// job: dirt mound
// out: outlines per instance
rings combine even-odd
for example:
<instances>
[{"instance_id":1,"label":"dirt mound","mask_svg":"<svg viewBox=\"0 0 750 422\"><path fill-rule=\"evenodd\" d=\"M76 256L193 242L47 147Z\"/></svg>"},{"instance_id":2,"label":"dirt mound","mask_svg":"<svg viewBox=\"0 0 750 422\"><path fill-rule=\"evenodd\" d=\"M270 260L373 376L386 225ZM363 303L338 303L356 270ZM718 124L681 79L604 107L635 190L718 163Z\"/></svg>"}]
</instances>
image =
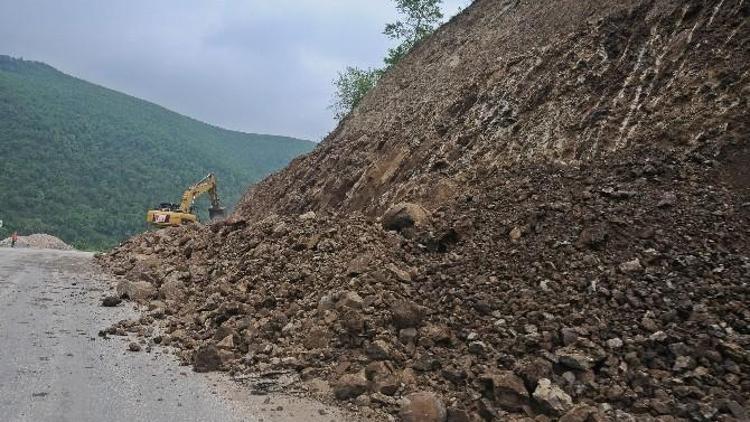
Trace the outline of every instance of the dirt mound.
<instances>
[{"instance_id":1,"label":"dirt mound","mask_svg":"<svg viewBox=\"0 0 750 422\"><path fill-rule=\"evenodd\" d=\"M48 249L65 250L73 250L74 248L55 236L44 234L33 234L28 236L19 236L17 241L15 247L22 248ZM12 242L10 237L0 241L0 247L10 247Z\"/></svg>"},{"instance_id":2,"label":"dirt mound","mask_svg":"<svg viewBox=\"0 0 750 422\"><path fill-rule=\"evenodd\" d=\"M571 421L655 419L736 420L746 419L750 386L750 287L748 184L742 158L747 152L749 5L740 1L568 1L543 2L479 0L410 55L316 151L254 188L231 219L211 226L170 229L135 237L100 260L121 278L118 294L149 305L144 317L109 328L108 333L138 332L158 343L176 346L180 357L199 371L223 369L254 381L258 390L291 383L325 399L348 401L361 408L375 408L408 420L512 420L533 417Z\"/></svg>"},{"instance_id":3,"label":"dirt mound","mask_svg":"<svg viewBox=\"0 0 750 422\"><path fill-rule=\"evenodd\" d=\"M269 216L257 223L244 220L209 227L163 231L136 238L105 258L105 263L131 282L146 282L144 301L154 310L131 327L157 322L167 333L159 341L178 347L185 362L200 365L206 350L213 350L212 369L229 369L238 374L290 372L313 391L333 389L335 396L397 412L400 398L419 390L438 392L454 411L501 419L517 413L557 415L584 410L602 415L624 412L646 415L740 417L750 388L750 341L747 278L750 274L747 210L729 187L712 184L717 164L696 158L683 161L651 152L581 169L545 165L505 169L481 180L458 204L433 211L430 230L388 231L363 217L307 214L299 217ZM562 404L548 404L550 391L564 398ZM542 378L552 383L540 390Z\"/></svg>"}]
</instances>

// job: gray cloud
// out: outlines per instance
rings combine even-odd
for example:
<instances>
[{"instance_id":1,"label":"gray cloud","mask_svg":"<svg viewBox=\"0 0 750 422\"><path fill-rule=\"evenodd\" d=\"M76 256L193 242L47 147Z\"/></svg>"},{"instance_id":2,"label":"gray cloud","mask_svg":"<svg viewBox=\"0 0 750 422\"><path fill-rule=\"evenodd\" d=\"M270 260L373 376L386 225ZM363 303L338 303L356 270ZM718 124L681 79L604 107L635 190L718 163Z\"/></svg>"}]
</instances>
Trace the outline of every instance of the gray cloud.
<instances>
[{"instance_id":1,"label":"gray cloud","mask_svg":"<svg viewBox=\"0 0 750 422\"><path fill-rule=\"evenodd\" d=\"M331 85L337 71L348 65L367 67L380 65L384 52L392 44L381 34L384 23L396 18L392 2L385 0L230 0L216 1L194 0L121 0L104 2L99 0L0 0L0 53L46 62L72 75L152 101L179 112L223 127L251 132L282 134L320 140L335 124L327 107L333 92ZM444 0L446 14L451 14L468 0Z\"/></svg>"}]
</instances>

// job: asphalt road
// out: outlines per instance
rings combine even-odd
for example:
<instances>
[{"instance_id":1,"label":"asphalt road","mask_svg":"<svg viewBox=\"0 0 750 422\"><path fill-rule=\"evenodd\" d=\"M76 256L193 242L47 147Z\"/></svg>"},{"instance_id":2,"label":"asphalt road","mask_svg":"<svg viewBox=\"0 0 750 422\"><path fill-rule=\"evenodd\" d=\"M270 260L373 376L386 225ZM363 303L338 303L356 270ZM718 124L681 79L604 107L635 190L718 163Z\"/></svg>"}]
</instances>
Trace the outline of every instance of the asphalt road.
<instances>
[{"instance_id":1,"label":"asphalt road","mask_svg":"<svg viewBox=\"0 0 750 422\"><path fill-rule=\"evenodd\" d=\"M97 336L98 331L119 320L132 317L135 311L128 306L105 308L98 306L109 288L91 261L91 253L0 248L0 421L9 422L150 421L286 421L325 422L354 419L315 402L283 396L253 396L220 374L195 374L187 367L181 367L171 355L153 349L152 353L127 351L129 339L116 337L105 340Z\"/></svg>"}]
</instances>

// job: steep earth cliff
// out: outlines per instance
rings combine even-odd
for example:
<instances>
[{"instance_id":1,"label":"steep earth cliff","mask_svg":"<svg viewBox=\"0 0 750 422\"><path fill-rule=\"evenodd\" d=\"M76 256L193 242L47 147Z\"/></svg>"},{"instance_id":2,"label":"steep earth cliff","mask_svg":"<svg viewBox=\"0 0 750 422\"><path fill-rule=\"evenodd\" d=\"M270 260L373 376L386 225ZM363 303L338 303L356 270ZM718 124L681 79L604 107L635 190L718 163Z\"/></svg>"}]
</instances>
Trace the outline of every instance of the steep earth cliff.
<instances>
[{"instance_id":1,"label":"steep earth cliff","mask_svg":"<svg viewBox=\"0 0 750 422\"><path fill-rule=\"evenodd\" d=\"M520 1L480 0L415 49L313 153L300 159L248 192L241 207L228 221L210 226L172 229L137 237L102 258L102 262L122 277L118 293L150 305L144 317L109 328L108 333L142 332L146 341L178 346L180 357L197 370L227 369L236 374L283 374L312 393L395 414L405 421L536 420L746 420L750 382L749 238L750 202L748 173L749 5L743 0L689 1ZM162 327L162 335L148 337L150 324Z\"/></svg>"}]
</instances>

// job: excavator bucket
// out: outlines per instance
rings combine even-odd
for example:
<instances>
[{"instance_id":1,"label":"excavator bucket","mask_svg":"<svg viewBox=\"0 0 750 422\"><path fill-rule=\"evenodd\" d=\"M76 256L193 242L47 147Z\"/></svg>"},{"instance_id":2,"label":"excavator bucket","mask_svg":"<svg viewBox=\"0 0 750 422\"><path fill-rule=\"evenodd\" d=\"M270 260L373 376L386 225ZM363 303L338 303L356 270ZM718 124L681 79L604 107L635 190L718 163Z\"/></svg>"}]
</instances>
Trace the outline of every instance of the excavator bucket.
<instances>
[{"instance_id":1,"label":"excavator bucket","mask_svg":"<svg viewBox=\"0 0 750 422\"><path fill-rule=\"evenodd\" d=\"M220 219L222 219L225 215L225 208L219 207L212 207L210 208L209 209L209 216L211 220Z\"/></svg>"}]
</instances>

